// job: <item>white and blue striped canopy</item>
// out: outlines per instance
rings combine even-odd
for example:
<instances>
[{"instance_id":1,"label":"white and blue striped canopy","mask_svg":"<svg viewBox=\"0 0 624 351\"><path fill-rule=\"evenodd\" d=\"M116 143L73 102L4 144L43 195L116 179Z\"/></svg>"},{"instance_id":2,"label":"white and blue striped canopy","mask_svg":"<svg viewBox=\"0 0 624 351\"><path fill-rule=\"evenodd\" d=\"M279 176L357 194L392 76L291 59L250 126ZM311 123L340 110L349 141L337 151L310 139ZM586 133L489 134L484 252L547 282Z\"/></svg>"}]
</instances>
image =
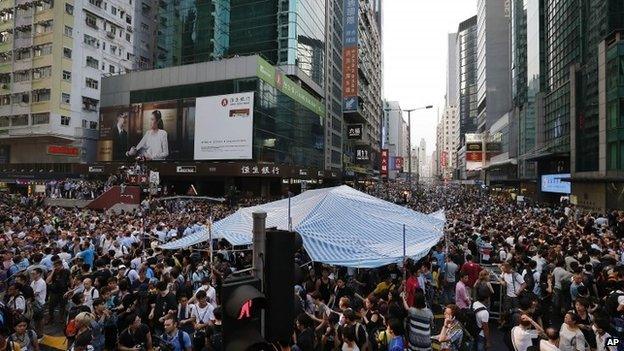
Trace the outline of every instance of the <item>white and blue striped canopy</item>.
<instances>
[{"instance_id":1,"label":"white and blue striped canopy","mask_svg":"<svg viewBox=\"0 0 624 351\"><path fill-rule=\"evenodd\" d=\"M304 246L313 261L342 266L355 267L378 267L387 264L401 262L403 258L403 224L406 232L406 256L416 259L423 257L443 237L444 215L440 212L428 215L379 199L346 186L338 187L310 190L290 199L291 205L292 230L297 232L302 236ZM288 231L288 198L265 204L241 209L235 213L215 223L212 229L213 238L224 238L234 245L246 245L252 243L253 212L262 211L267 213L266 228L275 227ZM162 249L175 249L187 247L208 240L208 232L193 234L179 240L162 245Z\"/></svg>"}]
</instances>

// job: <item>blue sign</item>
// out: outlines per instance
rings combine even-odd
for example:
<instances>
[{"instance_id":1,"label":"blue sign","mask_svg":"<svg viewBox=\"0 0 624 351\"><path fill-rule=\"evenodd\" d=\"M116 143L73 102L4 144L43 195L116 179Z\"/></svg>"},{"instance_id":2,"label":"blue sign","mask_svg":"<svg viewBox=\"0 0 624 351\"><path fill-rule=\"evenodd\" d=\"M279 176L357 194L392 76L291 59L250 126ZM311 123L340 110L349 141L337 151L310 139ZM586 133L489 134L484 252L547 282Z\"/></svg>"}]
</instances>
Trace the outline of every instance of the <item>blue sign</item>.
<instances>
[{"instance_id":1,"label":"blue sign","mask_svg":"<svg viewBox=\"0 0 624 351\"><path fill-rule=\"evenodd\" d=\"M359 4L359 0L344 0L344 4L343 43L343 47L357 46L358 40L358 22Z\"/></svg>"},{"instance_id":2,"label":"blue sign","mask_svg":"<svg viewBox=\"0 0 624 351\"><path fill-rule=\"evenodd\" d=\"M568 181L563 181L562 178L570 178L571 174L549 174L541 176L541 191L544 192L556 193L567 194L571 194L571 183Z\"/></svg>"},{"instance_id":3,"label":"blue sign","mask_svg":"<svg viewBox=\"0 0 624 351\"><path fill-rule=\"evenodd\" d=\"M343 110L346 111L356 111L358 107L358 97L356 96L352 97L349 97L344 99L343 104L344 102Z\"/></svg>"}]
</instances>

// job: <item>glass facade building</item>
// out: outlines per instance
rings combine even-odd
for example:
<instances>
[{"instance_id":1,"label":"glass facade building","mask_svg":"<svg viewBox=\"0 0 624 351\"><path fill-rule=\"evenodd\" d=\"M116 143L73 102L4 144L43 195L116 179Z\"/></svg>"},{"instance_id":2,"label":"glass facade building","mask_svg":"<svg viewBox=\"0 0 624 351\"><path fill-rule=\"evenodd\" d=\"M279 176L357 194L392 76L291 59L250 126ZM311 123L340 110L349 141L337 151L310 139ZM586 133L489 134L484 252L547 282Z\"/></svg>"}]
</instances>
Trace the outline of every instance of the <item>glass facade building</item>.
<instances>
[{"instance_id":1,"label":"glass facade building","mask_svg":"<svg viewBox=\"0 0 624 351\"><path fill-rule=\"evenodd\" d=\"M545 115L544 138L546 152L553 153L569 153L570 141L570 67L580 59L581 51L581 28L582 21L580 0L547 0L546 7L546 38L548 79L547 83L548 93L545 98Z\"/></svg>"},{"instance_id":2,"label":"glass facade building","mask_svg":"<svg viewBox=\"0 0 624 351\"><path fill-rule=\"evenodd\" d=\"M230 0L204 0L196 1L182 0L180 1L159 1L156 61L156 68L161 68L207 61L220 58L226 54L229 44Z\"/></svg>"},{"instance_id":3,"label":"glass facade building","mask_svg":"<svg viewBox=\"0 0 624 351\"><path fill-rule=\"evenodd\" d=\"M459 64L458 66L459 78L459 92L458 96L459 100L458 104L459 112L459 133L460 137L459 148L465 143L465 134L476 131L477 105L477 15L459 24L457 39Z\"/></svg>"},{"instance_id":4,"label":"glass facade building","mask_svg":"<svg viewBox=\"0 0 624 351\"><path fill-rule=\"evenodd\" d=\"M160 68L207 61L228 57L258 54L274 65L292 65L298 68L321 87L324 83L325 49L325 1L309 0L292 0L288 1L268 0L201 0L197 1L181 0L172 2L163 0L159 2L156 67Z\"/></svg>"}]
</instances>

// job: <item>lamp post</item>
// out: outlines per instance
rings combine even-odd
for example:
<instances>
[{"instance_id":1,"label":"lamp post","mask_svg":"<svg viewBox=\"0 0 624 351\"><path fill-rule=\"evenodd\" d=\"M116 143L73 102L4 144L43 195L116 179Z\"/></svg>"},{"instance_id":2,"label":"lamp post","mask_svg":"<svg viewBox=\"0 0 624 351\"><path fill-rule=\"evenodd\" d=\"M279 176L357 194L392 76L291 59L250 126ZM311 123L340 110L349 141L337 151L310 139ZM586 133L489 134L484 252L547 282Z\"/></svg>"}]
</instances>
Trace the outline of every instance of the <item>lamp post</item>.
<instances>
[{"instance_id":1,"label":"lamp post","mask_svg":"<svg viewBox=\"0 0 624 351\"><path fill-rule=\"evenodd\" d=\"M384 111L399 111L408 113L408 147L408 181L411 190L412 180L412 171L411 166L412 162L411 151L411 112L420 110L429 109L433 108L433 105L426 105L426 106L410 109L384 109Z\"/></svg>"}]
</instances>

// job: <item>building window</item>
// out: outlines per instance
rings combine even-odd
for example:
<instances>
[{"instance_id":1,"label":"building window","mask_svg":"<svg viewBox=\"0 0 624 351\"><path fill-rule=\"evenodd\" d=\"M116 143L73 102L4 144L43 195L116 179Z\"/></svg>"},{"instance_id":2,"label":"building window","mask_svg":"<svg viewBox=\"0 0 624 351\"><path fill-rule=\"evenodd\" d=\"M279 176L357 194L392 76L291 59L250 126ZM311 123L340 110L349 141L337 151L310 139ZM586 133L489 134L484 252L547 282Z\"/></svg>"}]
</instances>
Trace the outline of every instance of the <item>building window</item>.
<instances>
[{"instance_id":1,"label":"building window","mask_svg":"<svg viewBox=\"0 0 624 351\"><path fill-rule=\"evenodd\" d=\"M10 125L10 117L8 116L0 116L0 128L9 127Z\"/></svg>"},{"instance_id":2,"label":"building window","mask_svg":"<svg viewBox=\"0 0 624 351\"><path fill-rule=\"evenodd\" d=\"M0 106L6 106L11 104L11 95L9 94L5 95L0 96Z\"/></svg>"},{"instance_id":3,"label":"building window","mask_svg":"<svg viewBox=\"0 0 624 351\"><path fill-rule=\"evenodd\" d=\"M89 3L99 8L101 8L102 2L101 0L89 0Z\"/></svg>"},{"instance_id":4,"label":"building window","mask_svg":"<svg viewBox=\"0 0 624 351\"><path fill-rule=\"evenodd\" d=\"M17 115L11 116L11 126L27 126L28 124L28 116L27 114L23 114L21 115Z\"/></svg>"},{"instance_id":5,"label":"building window","mask_svg":"<svg viewBox=\"0 0 624 351\"><path fill-rule=\"evenodd\" d=\"M51 113L35 113L37 114L32 114L32 125L38 125L45 124L49 124L50 114Z\"/></svg>"},{"instance_id":6,"label":"building window","mask_svg":"<svg viewBox=\"0 0 624 351\"><path fill-rule=\"evenodd\" d=\"M40 23L35 24L35 34L43 34L52 32L53 28L53 20L47 20L49 21L38 22Z\"/></svg>"},{"instance_id":7,"label":"building window","mask_svg":"<svg viewBox=\"0 0 624 351\"><path fill-rule=\"evenodd\" d=\"M90 78L87 77L85 83L86 83L86 87L94 89L98 89L98 81L94 79Z\"/></svg>"},{"instance_id":8,"label":"building window","mask_svg":"<svg viewBox=\"0 0 624 351\"><path fill-rule=\"evenodd\" d=\"M133 24L132 23L132 17L129 15L127 15L126 18L126 23L129 25Z\"/></svg>"},{"instance_id":9,"label":"building window","mask_svg":"<svg viewBox=\"0 0 624 351\"><path fill-rule=\"evenodd\" d=\"M49 101L50 99L50 89L41 89L37 90L33 90L32 93L32 99L33 103Z\"/></svg>"},{"instance_id":10,"label":"building window","mask_svg":"<svg viewBox=\"0 0 624 351\"><path fill-rule=\"evenodd\" d=\"M65 26L64 31L64 35L68 37L72 37L73 35L73 28L69 26Z\"/></svg>"},{"instance_id":11,"label":"building window","mask_svg":"<svg viewBox=\"0 0 624 351\"><path fill-rule=\"evenodd\" d=\"M64 70L62 74L63 80L67 81L71 81L71 73L70 71L66 71Z\"/></svg>"},{"instance_id":12,"label":"building window","mask_svg":"<svg viewBox=\"0 0 624 351\"><path fill-rule=\"evenodd\" d=\"M72 4L66 3L65 4L65 12L70 15L73 15L74 10L74 6Z\"/></svg>"},{"instance_id":13,"label":"building window","mask_svg":"<svg viewBox=\"0 0 624 351\"><path fill-rule=\"evenodd\" d=\"M115 6L111 6L111 12L113 15L117 15L117 8Z\"/></svg>"},{"instance_id":14,"label":"building window","mask_svg":"<svg viewBox=\"0 0 624 351\"><path fill-rule=\"evenodd\" d=\"M99 61L96 59L90 56L87 56L86 60L86 64L87 66L92 68L97 69L99 68Z\"/></svg>"},{"instance_id":15,"label":"building window","mask_svg":"<svg viewBox=\"0 0 624 351\"><path fill-rule=\"evenodd\" d=\"M97 111L98 106L99 102L98 100L83 96L82 99L82 106L83 110L90 111Z\"/></svg>"},{"instance_id":16,"label":"building window","mask_svg":"<svg viewBox=\"0 0 624 351\"><path fill-rule=\"evenodd\" d=\"M85 34L84 37L84 43L90 46L95 47L99 47L99 44L97 39L89 35Z\"/></svg>"},{"instance_id":17,"label":"building window","mask_svg":"<svg viewBox=\"0 0 624 351\"><path fill-rule=\"evenodd\" d=\"M71 121L71 117L69 116L61 116L61 125L68 126L70 125Z\"/></svg>"},{"instance_id":18,"label":"building window","mask_svg":"<svg viewBox=\"0 0 624 351\"><path fill-rule=\"evenodd\" d=\"M88 122L86 119L83 119L82 122L82 128L87 128Z\"/></svg>"},{"instance_id":19,"label":"building window","mask_svg":"<svg viewBox=\"0 0 624 351\"><path fill-rule=\"evenodd\" d=\"M16 49L15 54L15 59L18 60L28 59L31 58L31 51L28 49ZM35 50L35 57L37 52Z\"/></svg>"},{"instance_id":20,"label":"building window","mask_svg":"<svg viewBox=\"0 0 624 351\"><path fill-rule=\"evenodd\" d=\"M70 59L71 59L72 55L72 50L68 48L65 48L64 46L63 50L63 54L65 58Z\"/></svg>"},{"instance_id":21,"label":"building window","mask_svg":"<svg viewBox=\"0 0 624 351\"><path fill-rule=\"evenodd\" d=\"M0 15L0 21L4 22L9 21L13 19L13 13L11 12L5 12Z\"/></svg>"},{"instance_id":22,"label":"building window","mask_svg":"<svg viewBox=\"0 0 624 351\"><path fill-rule=\"evenodd\" d=\"M18 71L14 73L14 82L19 82L28 81L31 79L31 75L30 70L24 70L22 71Z\"/></svg>"},{"instance_id":23,"label":"building window","mask_svg":"<svg viewBox=\"0 0 624 351\"><path fill-rule=\"evenodd\" d=\"M93 16L87 14L85 21L87 25L88 26L94 29L98 29L97 22L97 18Z\"/></svg>"},{"instance_id":24,"label":"building window","mask_svg":"<svg viewBox=\"0 0 624 351\"><path fill-rule=\"evenodd\" d=\"M48 44L44 44L36 46L35 46L33 50L35 58L36 57L42 56L44 55L48 55L52 53L52 43L46 43Z\"/></svg>"},{"instance_id":25,"label":"building window","mask_svg":"<svg viewBox=\"0 0 624 351\"><path fill-rule=\"evenodd\" d=\"M62 93L61 96L61 103L66 104L70 104L71 102L71 98L70 94L66 93Z\"/></svg>"},{"instance_id":26,"label":"building window","mask_svg":"<svg viewBox=\"0 0 624 351\"><path fill-rule=\"evenodd\" d=\"M28 92L25 92L21 93L17 93L13 95L12 100L14 103L21 104L28 104L30 100L30 93Z\"/></svg>"},{"instance_id":27,"label":"building window","mask_svg":"<svg viewBox=\"0 0 624 351\"><path fill-rule=\"evenodd\" d=\"M131 41L131 35L128 33L126 33L126 41L129 42Z\"/></svg>"},{"instance_id":28,"label":"building window","mask_svg":"<svg viewBox=\"0 0 624 351\"><path fill-rule=\"evenodd\" d=\"M51 66L47 66L45 67L37 68L33 69L33 73L32 76L33 80L46 78L51 76Z\"/></svg>"},{"instance_id":29,"label":"building window","mask_svg":"<svg viewBox=\"0 0 624 351\"><path fill-rule=\"evenodd\" d=\"M109 65L109 73L114 74L116 69L115 66L111 65Z\"/></svg>"},{"instance_id":30,"label":"building window","mask_svg":"<svg viewBox=\"0 0 624 351\"><path fill-rule=\"evenodd\" d=\"M94 121L90 121L89 125L90 129L97 129L97 127L98 123Z\"/></svg>"}]
</instances>

